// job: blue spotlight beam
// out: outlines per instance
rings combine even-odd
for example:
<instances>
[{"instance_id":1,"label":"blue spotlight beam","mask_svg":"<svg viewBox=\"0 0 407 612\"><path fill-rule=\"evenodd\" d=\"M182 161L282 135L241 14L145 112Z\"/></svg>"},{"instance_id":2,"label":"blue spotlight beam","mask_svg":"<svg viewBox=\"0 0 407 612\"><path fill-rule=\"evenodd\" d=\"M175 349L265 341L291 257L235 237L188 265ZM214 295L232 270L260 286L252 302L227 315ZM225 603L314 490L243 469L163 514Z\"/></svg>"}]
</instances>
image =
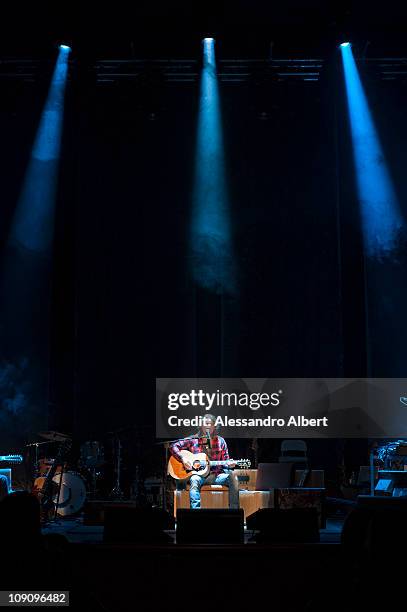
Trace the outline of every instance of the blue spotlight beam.
<instances>
[{"instance_id":1,"label":"blue spotlight beam","mask_svg":"<svg viewBox=\"0 0 407 612\"><path fill-rule=\"evenodd\" d=\"M192 275L198 285L218 294L226 293L233 294L236 288L235 268L230 225L228 193L226 179L219 90L216 69L215 40L207 37L203 42L203 64L201 82L196 151L191 233Z\"/></svg>"},{"instance_id":2,"label":"blue spotlight beam","mask_svg":"<svg viewBox=\"0 0 407 612\"><path fill-rule=\"evenodd\" d=\"M65 89L67 76L70 48L65 45L61 45L44 109L40 121L20 197L17 206L9 238L9 242L29 250L41 252L48 250L52 244L53 234L55 198L63 121Z\"/></svg>"},{"instance_id":3,"label":"blue spotlight beam","mask_svg":"<svg viewBox=\"0 0 407 612\"><path fill-rule=\"evenodd\" d=\"M397 247L404 224L389 173L387 169L379 138L376 131L361 82L350 43L342 43L340 47L342 57L353 148L354 160L363 234L365 252L369 257L380 260L391 256Z\"/></svg>"},{"instance_id":4,"label":"blue spotlight beam","mask_svg":"<svg viewBox=\"0 0 407 612\"><path fill-rule=\"evenodd\" d=\"M65 84L67 76L69 49L60 47L46 102L40 121L22 188L1 263L0 280L0 439L2 431L7 432L7 438L18 447L22 442L47 425L49 370L50 265L54 230L54 211L63 117Z\"/></svg>"}]
</instances>

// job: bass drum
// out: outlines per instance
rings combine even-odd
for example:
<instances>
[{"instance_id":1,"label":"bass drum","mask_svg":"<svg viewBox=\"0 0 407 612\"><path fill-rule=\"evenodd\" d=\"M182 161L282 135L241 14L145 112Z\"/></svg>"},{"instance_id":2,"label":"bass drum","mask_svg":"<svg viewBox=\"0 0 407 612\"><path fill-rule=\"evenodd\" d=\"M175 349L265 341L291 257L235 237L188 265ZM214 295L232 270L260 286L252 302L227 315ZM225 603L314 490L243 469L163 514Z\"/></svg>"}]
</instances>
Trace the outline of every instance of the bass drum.
<instances>
[{"instance_id":1,"label":"bass drum","mask_svg":"<svg viewBox=\"0 0 407 612\"><path fill-rule=\"evenodd\" d=\"M61 473L59 472L54 475L53 480L53 495L52 500L56 505L58 499L57 514L60 516L69 516L78 513L82 508L85 502L86 496L86 488L84 479L77 472L68 471L63 473L59 499L58 498L58 489L61 478Z\"/></svg>"}]
</instances>

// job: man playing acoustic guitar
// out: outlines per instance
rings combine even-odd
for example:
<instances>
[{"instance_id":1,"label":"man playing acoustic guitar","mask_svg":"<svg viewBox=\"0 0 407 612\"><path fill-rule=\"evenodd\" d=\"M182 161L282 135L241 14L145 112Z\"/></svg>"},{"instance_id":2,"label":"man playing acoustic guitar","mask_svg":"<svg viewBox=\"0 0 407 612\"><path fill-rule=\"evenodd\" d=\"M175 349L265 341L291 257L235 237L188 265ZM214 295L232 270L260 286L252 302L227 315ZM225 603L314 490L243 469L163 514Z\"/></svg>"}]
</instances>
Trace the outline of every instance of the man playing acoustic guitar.
<instances>
[{"instance_id":1,"label":"man playing acoustic guitar","mask_svg":"<svg viewBox=\"0 0 407 612\"><path fill-rule=\"evenodd\" d=\"M200 431L195 436L177 441L170 446L170 452L178 461L182 462L186 470L192 470L192 464L181 456L180 451L187 450L194 454L205 453L211 461L229 461L228 466L215 466L211 473L206 477L196 474L192 474L189 480L190 486L190 505L192 509L199 509L201 506L201 495L200 491L202 484L213 484L227 486L229 489L229 504L230 508L238 508L239 502L237 481L228 467L233 468L235 464L230 462L228 448L225 440L217 434L215 424L216 418L212 415L205 415L205 422L202 426Z\"/></svg>"}]
</instances>

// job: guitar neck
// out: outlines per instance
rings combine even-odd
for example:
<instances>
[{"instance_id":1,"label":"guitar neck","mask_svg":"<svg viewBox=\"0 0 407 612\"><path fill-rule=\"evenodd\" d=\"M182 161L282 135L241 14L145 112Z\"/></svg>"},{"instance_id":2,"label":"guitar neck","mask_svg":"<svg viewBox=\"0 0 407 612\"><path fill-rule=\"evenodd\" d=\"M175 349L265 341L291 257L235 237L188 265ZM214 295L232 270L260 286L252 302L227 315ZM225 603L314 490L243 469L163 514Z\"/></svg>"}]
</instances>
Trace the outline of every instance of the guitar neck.
<instances>
[{"instance_id":1,"label":"guitar neck","mask_svg":"<svg viewBox=\"0 0 407 612\"><path fill-rule=\"evenodd\" d=\"M22 456L18 455L0 455L0 462L18 463L22 462L23 459Z\"/></svg>"}]
</instances>

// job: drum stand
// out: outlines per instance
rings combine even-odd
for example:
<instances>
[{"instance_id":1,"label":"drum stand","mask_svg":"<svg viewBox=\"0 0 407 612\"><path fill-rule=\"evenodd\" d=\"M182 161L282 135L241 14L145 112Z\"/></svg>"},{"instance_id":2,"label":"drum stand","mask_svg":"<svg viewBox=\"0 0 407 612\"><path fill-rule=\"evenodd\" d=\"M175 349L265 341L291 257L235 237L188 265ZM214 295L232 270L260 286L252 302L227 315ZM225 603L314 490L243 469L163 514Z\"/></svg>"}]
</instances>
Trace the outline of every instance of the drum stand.
<instances>
[{"instance_id":1,"label":"drum stand","mask_svg":"<svg viewBox=\"0 0 407 612\"><path fill-rule=\"evenodd\" d=\"M121 451L122 445L118 435L116 435L115 444L116 474L116 478L115 485L112 490L110 494L110 498L119 500L123 499L124 495L120 485L121 458Z\"/></svg>"},{"instance_id":2,"label":"drum stand","mask_svg":"<svg viewBox=\"0 0 407 612\"><path fill-rule=\"evenodd\" d=\"M61 490L64 471L64 463L61 462L60 469L61 469L59 482L58 485L57 497L55 502L53 502L54 504L53 518L47 518L44 522L44 526L50 523L55 523L58 519L58 508ZM52 482L51 485L52 487Z\"/></svg>"},{"instance_id":3,"label":"drum stand","mask_svg":"<svg viewBox=\"0 0 407 612\"><path fill-rule=\"evenodd\" d=\"M61 466L60 478L58 486L57 498L55 504L54 515L53 520L56 521L57 519L58 508L62 483L64 471L64 463L62 462L60 468Z\"/></svg>"},{"instance_id":4,"label":"drum stand","mask_svg":"<svg viewBox=\"0 0 407 612\"><path fill-rule=\"evenodd\" d=\"M34 467L32 470L32 477L34 480L40 475L39 472L39 446L41 445L48 444L48 442L35 442L33 443L29 443L24 446L28 448L34 447L35 451L35 458L33 463L31 458L30 463L31 467L34 463Z\"/></svg>"},{"instance_id":5,"label":"drum stand","mask_svg":"<svg viewBox=\"0 0 407 612\"><path fill-rule=\"evenodd\" d=\"M97 469L95 466L91 468L87 468L90 474L90 482L88 494L90 499L97 499L97 480L98 472L97 474Z\"/></svg>"}]
</instances>

